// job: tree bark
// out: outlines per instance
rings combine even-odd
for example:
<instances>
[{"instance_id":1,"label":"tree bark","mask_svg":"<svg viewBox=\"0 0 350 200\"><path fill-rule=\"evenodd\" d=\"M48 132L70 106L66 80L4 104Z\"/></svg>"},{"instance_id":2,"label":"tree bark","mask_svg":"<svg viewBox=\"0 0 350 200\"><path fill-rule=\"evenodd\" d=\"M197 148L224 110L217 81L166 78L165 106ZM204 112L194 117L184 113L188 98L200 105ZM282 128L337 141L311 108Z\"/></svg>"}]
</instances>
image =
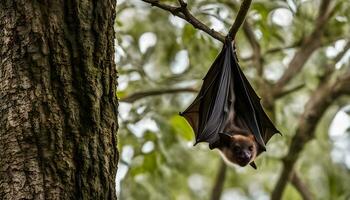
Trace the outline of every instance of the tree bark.
<instances>
[{"instance_id":1,"label":"tree bark","mask_svg":"<svg viewBox=\"0 0 350 200\"><path fill-rule=\"evenodd\" d=\"M111 0L90 1L86 0L54 0L50 1L36 0L1 0L0 5L0 199L116 199L115 180L118 156L116 134L118 127L117 119L116 80L116 70L114 62L114 35L115 1Z\"/></svg>"}]
</instances>

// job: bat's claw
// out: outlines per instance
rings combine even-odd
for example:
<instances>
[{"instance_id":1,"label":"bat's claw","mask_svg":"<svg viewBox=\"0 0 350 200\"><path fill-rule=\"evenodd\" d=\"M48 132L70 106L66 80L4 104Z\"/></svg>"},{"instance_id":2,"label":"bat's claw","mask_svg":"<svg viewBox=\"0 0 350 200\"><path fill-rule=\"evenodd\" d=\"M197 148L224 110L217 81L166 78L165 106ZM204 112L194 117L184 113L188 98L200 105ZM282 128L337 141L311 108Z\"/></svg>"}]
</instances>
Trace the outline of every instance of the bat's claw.
<instances>
[{"instance_id":1,"label":"bat's claw","mask_svg":"<svg viewBox=\"0 0 350 200\"><path fill-rule=\"evenodd\" d=\"M254 161L250 163L250 164L256 171L257 167Z\"/></svg>"}]
</instances>

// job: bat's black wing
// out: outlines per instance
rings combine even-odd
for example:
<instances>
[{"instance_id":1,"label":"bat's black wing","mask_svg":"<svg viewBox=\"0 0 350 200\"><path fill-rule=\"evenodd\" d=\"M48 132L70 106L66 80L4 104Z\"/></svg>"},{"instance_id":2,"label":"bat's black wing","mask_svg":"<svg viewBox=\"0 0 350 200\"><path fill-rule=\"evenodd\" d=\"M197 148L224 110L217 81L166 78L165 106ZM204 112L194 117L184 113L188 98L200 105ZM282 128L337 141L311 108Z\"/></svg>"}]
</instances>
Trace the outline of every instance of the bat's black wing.
<instances>
[{"instance_id":1,"label":"bat's black wing","mask_svg":"<svg viewBox=\"0 0 350 200\"><path fill-rule=\"evenodd\" d=\"M275 133L280 133L277 129L264 111L260 103L260 99L252 87L249 82L240 68L239 64L235 61L233 73L235 74L234 82L236 87L235 91L236 99L235 106L237 117L243 119L243 120L253 133L256 139L260 146L260 151L265 151L265 145Z\"/></svg>"},{"instance_id":2,"label":"bat's black wing","mask_svg":"<svg viewBox=\"0 0 350 200\"><path fill-rule=\"evenodd\" d=\"M260 103L260 99L255 92L241 70L239 66L232 47L231 42L227 42L207 73L203 80L203 84L199 93L192 104L181 114L191 124L196 136L196 144L200 142L208 142L211 148L215 148L215 144L220 140L219 133L223 133L228 123L237 123L229 116L232 114L246 125L243 128L241 124L236 125L243 129L247 127L254 135L262 150L265 150L265 143L270 139L272 135L279 132L275 127L264 111Z\"/></svg>"},{"instance_id":3,"label":"bat's black wing","mask_svg":"<svg viewBox=\"0 0 350 200\"><path fill-rule=\"evenodd\" d=\"M229 52L223 49L220 53L204 78L202 87L198 95L193 102L181 115L185 117L192 127L196 136L196 144L200 142L207 142L211 145L220 139L218 133L223 131L225 122L227 118L228 110L227 104L228 98L228 93L232 76L230 65Z\"/></svg>"}]
</instances>

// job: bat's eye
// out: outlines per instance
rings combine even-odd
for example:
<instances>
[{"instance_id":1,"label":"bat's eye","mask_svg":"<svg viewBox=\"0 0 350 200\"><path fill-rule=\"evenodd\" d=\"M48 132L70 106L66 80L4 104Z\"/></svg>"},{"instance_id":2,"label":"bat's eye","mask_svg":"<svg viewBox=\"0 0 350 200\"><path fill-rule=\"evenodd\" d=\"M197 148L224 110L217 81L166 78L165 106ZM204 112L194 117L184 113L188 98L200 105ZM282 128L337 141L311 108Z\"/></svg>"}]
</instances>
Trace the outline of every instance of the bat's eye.
<instances>
[{"instance_id":1,"label":"bat's eye","mask_svg":"<svg viewBox=\"0 0 350 200\"><path fill-rule=\"evenodd\" d=\"M240 151L240 147L236 145L233 147L233 151L235 152L239 152Z\"/></svg>"},{"instance_id":2,"label":"bat's eye","mask_svg":"<svg viewBox=\"0 0 350 200\"><path fill-rule=\"evenodd\" d=\"M248 147L249 151L253 151L253 146L252 145Z\"/></svg>"}]
</instances>

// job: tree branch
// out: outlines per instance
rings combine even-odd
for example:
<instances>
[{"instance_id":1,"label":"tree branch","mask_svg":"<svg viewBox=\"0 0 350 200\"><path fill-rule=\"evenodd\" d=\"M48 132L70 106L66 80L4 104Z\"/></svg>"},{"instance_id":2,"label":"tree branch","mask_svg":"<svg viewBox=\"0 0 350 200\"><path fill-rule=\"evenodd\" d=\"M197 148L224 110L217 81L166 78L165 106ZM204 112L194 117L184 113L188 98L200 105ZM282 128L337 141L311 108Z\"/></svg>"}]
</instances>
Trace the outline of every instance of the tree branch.
<instances>
[{"instance_id":1,"label":"tree branch","mask_svg":"<svg viewBox=\"0 0 350 200\"><path fill-rule=\"evenodd\" d=\"M334 59L335 62L339 62L344 56L350 48L350 39L348 39L348 41L341 52L337 54L335 58Z\"/></svg>"},{"instance_id":2,"label":"tree branch","mask_svg":"<svg viewBox=\"0 0 350 200\"><path fill-rule=\"evenodd\" d=\"M302 41L297 41L293 43L286 46L280 47L274 47L265 51L266 52L262 52L262 57L264 57L269 54L272 54L280 52L284 50L289 49L297 48L302 45ZM335 38L335 39L331 41L323 42L322 43L320 47L323 47L329 45L329 44L341 39L348 39L346 38ZM253 59L253 56L248 56L250 57L240 58L240 60L244 61L248 61Z\"/></svg>"},{"instance_id":3,"label":"tree branch","mask_svg":"<svg viewBox=\"0 0 350 200\"><path fill-rule=\"evenodd\" d=\"M264 52L264 55L271 54L275 53L280 52L283 50L294 48L295 48L301 45L301 41L297 41L289 45L282 47L277 47L269 49Z\"/></svg>"},{"instance_id":4,"label":"tree branch","mask_svg":"<svg viewBox=\"0 0 350 200\"><path fill-rule=\"evenodd\" d=\"M276 100L278 98L280 98L287 95L297 91L301 89L305 86L305 83L303 83L301 84L296 86L290 89L285 89L287 90L282 91L277 95L279 96L275 96Z\"/></svg>"},{"instance_id":5,"label":"tree branch","mask_svg":"<svg viewBox=\"0 0 350 200\"><path fill-rule=\"evenodd\" d=\"M229 31L228 36L232 37L232 39L235 39L236 34L238 31L240 27L243 23L250 7L252 0L243 0L243 1L237 15L233 25L232 26Z\"/></svg>"},{"instance_id":6,"label":"tree branch","mask_svg":"<svg viewBox=\"0 0 350 200\"><path fill-rule=\"evenodd\" d=\"M216 200L220 199L222 193L225 180L226 176L227 166L225 162L221 160L220 165L216 178L215 183L212 189L211 198L211 200Z\"/></svg>"},{"instance_id":7,"label":"tree branch","mask_svg":"<svg viewBox=\"0 0 350 200\"><path fill-rule=\"evenodd\" d=\"M125 97L121 99L120 98L120 102L125 102L132 103L136 101L146 97L159 95L166 94L182 93L183 92L195 93L199 91L198 90L191 88L176 88L174 89L165 89L151 90L143 92L136 92Z\"/></svg>"},{"instance_id":8,"label":"tree branch","mask_svg":"<svg viewBox=\"0 0 350 200\"><path fill-rule=\"evenodd\" d=\"M158 2L160 1L158 0L141 0L144 2L151 4L151 6L155 6L164 10L168 11L174 15L179 17L185 20L189 23L195 28L201 30L205 32L214 38L224 43L225 39L225 36L224 36L220 33L209 27L192 15L188 9L187 8L187 3L182 0L178 0L180 6L173 6ZM244 0L239 10L236 18L235 21L229 31L228 36L232 37L232 39L234 39L247 14L252 0Z\"/></svg>"},{"instance_id":9,"label":"tree branch","mask_svg":"<svg viewBox=\"0 0 350 200\"><path fill-rule=\"evenodd\" d=\"M335 80L331 79L333 73L325 73L325 75L320 82L319 86L315 89L307 103L306 102L304 113L300 116L296 132L292 139L288 154L284 157L283 162L283 168L278 181L274 190L272 194L271 200L277 200L281 199L284 190L293 173L293 169L296 162L298 158L300 153L307 142L314 138L315 130L319 120L321 119L324 113L334 100L343 94L350 94L350 65L348 72L341 75ZM338 53L338 54L334 59L332 67L328 66L328 68L334 68L335 64L344 56L348 48L350 48L350 44L347 44L344 48L344 50Z\"/></svg>"},{"instance_id":10,"label":"tree branch","mask_svg":"<svg viewBox=\"0 0 350 200\"><path fill-rule=\"evenodd\" d=\"M300 153L307 142L314 138L315 132L314 132L318 122L322 117L327 108L331 105L334 100L343 94L350 94L350 65L349 67L349 71L341 75L335 80L332 79L333 71L326 72L319 85L316 90L315 89L305 106L304 113L300 116L296 132L292 140L289 150L288 154L284 157L283 162L283 168L278 181L274 190L272 194L271 200L276 200L281 199L284 190L290 177L292 179L294 165L298 158ZM350 47L349 41L342 51L338 53L333 60L332 65L328 64L327 68L334 69L335 64L342 58Z\"/></svg>"},{"instance_id":11,"label":"tree branch","mask_svg":"<svg viewBox=\"0 0 350 200\"><path fill-rule=\"evenodd\" d=\"M277 200L281 199L284 190L286 186L288 181L292 175L294 166L303 148L310 140L314 138L315 133L315 129L319 121L328 107L331 105L334 100L343 94L350 93L350 70L349 72L342 75L343 76L338 77L336 81L332 81L332 79L328 78L327 81L321 82L320 84L311 96L305 107L304 113L300 116L296 132L291 142L288 153L283 159L283 168L274 190L272 194L271 200Z\"/></svg>"},{"instance_id":12,"label":"tree branch","mask_svg":"<svg viewBox=\"0 0 350 200\"><path fill-rule=\"evenodd\" d=\"M291 178L291 182L293 185L298 191L301 195L303 199L304 200L313 200L314 198L312 194L308 188L308 186L303 182L295 171L294 172Z\"/></svg>"},{"instance_id":13,"label":"tree branch","mask_svg":"<svg viewBox=\"0 0 350 200\"><path fill-rule=\"evenodd\" d=\"M261 49L260 45L253 32L248 21L245 21L243 25L243 30L252 48L253 52L252 59L257 68L257 70L259 77L262 77L263 71L263 61L261 53Z\"/></svg>"},{"instance_id":14,"label":"tree branch","mask_svg":"<svg viewBox=\"0 0 350 200\"><path fill-rule=\"evenodd\" d=\"M283 89L296 74L300 71L314 51L320 47L321 43L321 38L324 32L326 24L329 19L331 15L329 9L331 0L323 0L320 6L317 19L316 18L316 23L315 27L313 31L309 36L304 39L300 48L295 54L282 76L276 83L273 90L274 96L278 96Z\"/></svg>"},{"instance_id":15,"label":"tree branch","mask_svg":"<svg viewBox=\"0 0 350 200\"><path fill-rule=\"evenodd\" d=\"M187 4L181 0L180 2L180 6L172 6L164 4L159 2L159 0L141 0L152 5L153 6L160 8L164 10L168 11L174 15L179 17L185 20L197 29L201 30L205 32L214 38L224 43L225 39L225 37L220 33L209 27L202 22L200 21L191 14L187 8Z\"/></svg>"},{"instance_id":16,"label":"tree branch","mask_svg":"<svg viewBox=\"0 0 350 200\"><path fill-rule=\"evenodd\" d=\"M299 47L297 46L300 46L300 42L295 42L295 43L282 47L276 47L269 49L264 52L260 53L263 54L262 57L266 56L266 55L275 53L280 52L283 50ZM240 58L240 60L245 61L253 60L254 59L254 55L251 56L243 58ZM243 27L244 29L244 24Z\"/></svg>"},{"instance_id":17,"label":"tree branch","mask_svg":"<svg viewBox=\"0 0 350 200\"><path fill-rule=\"evenodd\" d=\"M340 52L332 59L330 63L326 64L324 68L325 68L324 74L320 76L320 82L325 81L330 78L330 74L334 74L333 73L336 69L336 65L344 56L350 48L350 41L347 42L347 43L341 52Z\"/></svg>"}]
</instances>

